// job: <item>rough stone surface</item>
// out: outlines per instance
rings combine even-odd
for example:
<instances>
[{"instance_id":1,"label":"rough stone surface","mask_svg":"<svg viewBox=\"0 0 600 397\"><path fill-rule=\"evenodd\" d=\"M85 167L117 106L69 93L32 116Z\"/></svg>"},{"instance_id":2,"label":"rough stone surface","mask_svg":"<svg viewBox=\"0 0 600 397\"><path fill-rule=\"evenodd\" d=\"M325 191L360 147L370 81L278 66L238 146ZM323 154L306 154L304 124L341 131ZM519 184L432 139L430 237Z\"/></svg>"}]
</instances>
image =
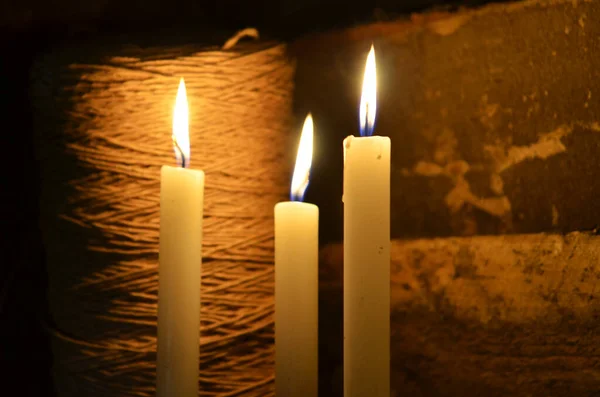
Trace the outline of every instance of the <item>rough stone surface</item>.
<instances>
[{"instance_id":1,"label":"rough stone surface","mask_svg":"<svg viewBox=\"0 0 600 397\"><path fill-rule=\"evenodd\" d=\"M392 245L391 302L392 389L396 396L596 396L600 388L600 370L598 357L600 353L600 291L597 287L600 276L600 237L581 233L573 233L566 236L537 234L508 236L489 236L437 239L394 240ZM336 396L341 395L342 311L342 290L341 281L343 246L335 244L324 247L321 252L321 262L323 286L321 294L321 359L332 372L322 373L322 394Z\"/></svg>"},{"instance_id":2,"label":"rough stone surface","mask_svg":"<svg viewBox=\"0 0 600 397\"><path fill-rule=\"evenodd\" d=\"M600 23L600 3L589 1L526 1L454 13L434 13L415 15L411 19L371 25L307 38L296 43L291 52L299 59L296 80L296 111L301 115L311 110L315 121L316 141L314 168L307 198L322 208L322 233L324 241L340 241L342 233L342 141L345 136L358 133L358 106L365 59L371 43L375 45L378 74L378 104L376 134L390 136L392 141L392 237L410 237L592 230L600 218L600 185L597 181L600 147L600 60Z\"/></svg>"}]
</instances>

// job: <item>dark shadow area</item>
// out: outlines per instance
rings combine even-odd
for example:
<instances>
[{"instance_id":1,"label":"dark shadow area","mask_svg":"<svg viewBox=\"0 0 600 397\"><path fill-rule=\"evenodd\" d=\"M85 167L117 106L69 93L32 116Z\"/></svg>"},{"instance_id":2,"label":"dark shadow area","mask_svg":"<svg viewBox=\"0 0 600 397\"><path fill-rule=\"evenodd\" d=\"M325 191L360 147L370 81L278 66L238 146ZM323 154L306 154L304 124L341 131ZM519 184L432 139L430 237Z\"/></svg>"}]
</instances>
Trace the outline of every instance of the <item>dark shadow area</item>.
<instances>
[{"instance_id":1,"label":"dark shadow area","mask_svg":"<svg viewBox=\"0 0 600 397\"><path fill-rule=\"evenodd\" d=\"M41 31L18 34L6 31L0 33L0 46L2 53L0 68L0 85L2 89L0 104L3 123L2 142L3 154L3 166L1 195L4 208L2 220L2 256L0 266L0 357L3 387L24 396L53 396L51 373L51 355L48 336L43 325L47 320L48 308L46 297L47 275L39 225L39 204L40 182L37 159L34 153L32 117L29 94L29 68L37 52L47 43Z\"/></svg>"}]
</instances>

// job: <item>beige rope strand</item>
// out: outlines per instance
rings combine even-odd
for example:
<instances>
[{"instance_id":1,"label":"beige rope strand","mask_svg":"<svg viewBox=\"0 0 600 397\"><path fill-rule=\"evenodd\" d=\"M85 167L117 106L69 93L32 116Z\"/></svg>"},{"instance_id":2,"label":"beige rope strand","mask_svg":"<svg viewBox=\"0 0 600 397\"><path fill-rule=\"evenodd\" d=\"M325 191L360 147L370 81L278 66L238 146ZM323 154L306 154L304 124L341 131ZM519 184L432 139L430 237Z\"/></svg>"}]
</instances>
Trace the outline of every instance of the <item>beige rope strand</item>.
<instances>
[{"instance_id":1,"label":"beige rope strand","mask_svg":"<svg viewBox=\"0 0 600 397\"><path fill-rule=\"evenodd\" d=\"M51 310L57 327L52 329L54 338L55 382L60 396L155 396L156 331L160 166L174 163L171 135L172 108L179 76L185 77L190 104L191 168L204 169L206 176L201 323L200 396L273 396L273 205L286 196L288 184L287 160L283 155L291 124L291 113L293 65L285 56L285 47L253 44L252 51L239 44L226 51L207 51L170 59L151 60L125 55L97 64L63 62L58 55L41 65L58 64L55 74L61 78L46 79L44 69L34 70L36 118L43 181L42 218L48 256Z\"/></svg>"}]
</instances>

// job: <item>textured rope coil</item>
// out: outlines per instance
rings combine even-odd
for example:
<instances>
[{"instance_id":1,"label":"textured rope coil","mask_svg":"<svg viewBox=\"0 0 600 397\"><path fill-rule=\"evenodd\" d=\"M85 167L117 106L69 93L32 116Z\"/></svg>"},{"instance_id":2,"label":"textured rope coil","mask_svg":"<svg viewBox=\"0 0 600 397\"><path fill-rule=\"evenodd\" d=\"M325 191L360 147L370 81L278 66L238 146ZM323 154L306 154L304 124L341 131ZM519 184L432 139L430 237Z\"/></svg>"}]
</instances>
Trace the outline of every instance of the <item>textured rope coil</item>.
<instances>
[{"instance_id":1,"label":"textured rope coil","mask_svg":"<svg viewBox=\"0 0 600 397\"><path fill-rule=\"evenodd\" d=\"M159 216L159 172L162 165L175 163L171 141L171 118L179 76L185 77L190 106L191 168L203 169L206 175L200 352L200 396L272 395L274 374L273 321L273 205L285 196L289 180L286 140L290 132L293 65L286 59L284 47L261 44L231 51L192 52L184 56L171 56L168 49L152 50L161 57L145 57L149 50L89 63L72 63L72 53L48 54L33 71L37 140L43 182L42 223L47 252L50 302L53 319L53 345L56 387L60 396L155 396L155 383Z\"/></svg>"}]
</instances>

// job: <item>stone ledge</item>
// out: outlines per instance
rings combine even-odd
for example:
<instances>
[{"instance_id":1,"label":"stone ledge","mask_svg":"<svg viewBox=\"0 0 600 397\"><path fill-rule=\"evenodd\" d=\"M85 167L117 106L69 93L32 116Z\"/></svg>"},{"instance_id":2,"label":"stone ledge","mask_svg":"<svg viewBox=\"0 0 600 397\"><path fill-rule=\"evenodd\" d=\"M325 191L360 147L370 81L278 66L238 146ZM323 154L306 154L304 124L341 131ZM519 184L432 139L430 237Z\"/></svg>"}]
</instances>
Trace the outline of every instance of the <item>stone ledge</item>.
<instances>
[{"instance_id":1,"label":"stone ledge","mask_svg":"<svg viewBox=\"0 0 600 397\"><path fill-rule=\"evenodd\" d=\"M600 314L600 237L589 233L572 233L566 236L541 234L393 241L391 275L392 387L399 396L507 396L588 396L591 391L600 389L600 323L597 319ZM321 361L341 363L342 303L341 273L343 261L342 244L332 244L321 250ZM341 368L339 364L336 371L330 375L339 394Z\"/></svg>"}]
</instances>

